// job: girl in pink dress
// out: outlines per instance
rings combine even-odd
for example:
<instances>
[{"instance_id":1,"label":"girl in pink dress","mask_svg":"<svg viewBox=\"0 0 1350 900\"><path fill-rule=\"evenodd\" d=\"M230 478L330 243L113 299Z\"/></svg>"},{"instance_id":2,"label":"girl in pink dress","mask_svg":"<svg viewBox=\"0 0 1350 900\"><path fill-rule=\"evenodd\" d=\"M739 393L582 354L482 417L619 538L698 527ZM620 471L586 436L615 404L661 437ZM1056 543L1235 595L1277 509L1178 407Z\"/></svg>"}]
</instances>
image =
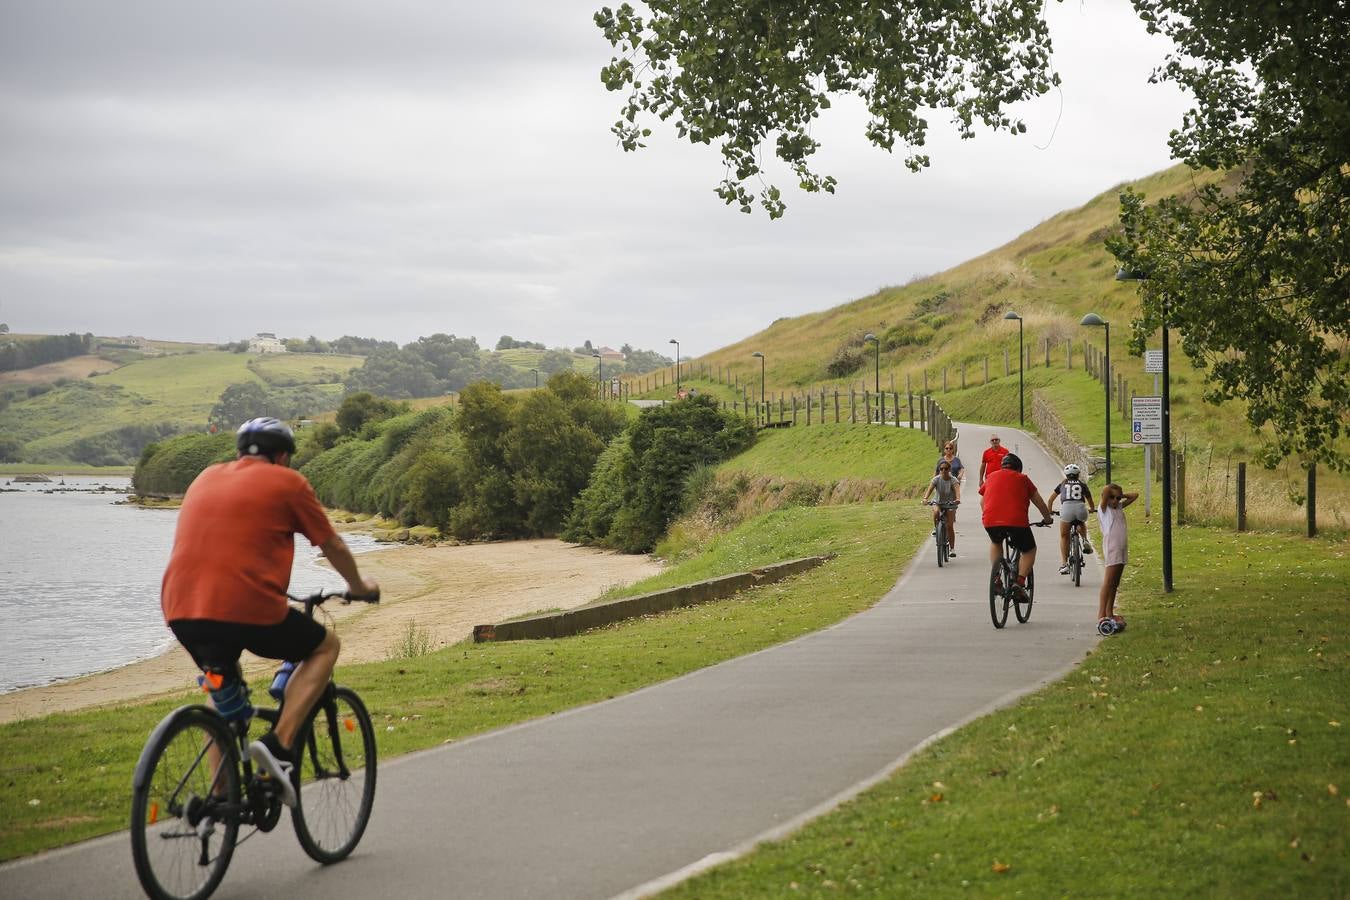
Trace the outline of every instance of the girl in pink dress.
<instances>
[{"instance_id":1,"label":"girl in pink dress","mask_svg":"<svg viewBox=\"0 0 1350 900\"><path fill-rule=\"evenodd\" d=\"M1125 629L1123 617L1113 614L1117 591L1126 562L1128 541L1126 520L1123 509L1138 499L1138 493L1124 493L1119 484L1109 483L1103 490L1100 500L1098 515L1102 536L1101 547L1105 571L1099 596L1098 631L1106 636Z\"/></svg>"}]
</instances>

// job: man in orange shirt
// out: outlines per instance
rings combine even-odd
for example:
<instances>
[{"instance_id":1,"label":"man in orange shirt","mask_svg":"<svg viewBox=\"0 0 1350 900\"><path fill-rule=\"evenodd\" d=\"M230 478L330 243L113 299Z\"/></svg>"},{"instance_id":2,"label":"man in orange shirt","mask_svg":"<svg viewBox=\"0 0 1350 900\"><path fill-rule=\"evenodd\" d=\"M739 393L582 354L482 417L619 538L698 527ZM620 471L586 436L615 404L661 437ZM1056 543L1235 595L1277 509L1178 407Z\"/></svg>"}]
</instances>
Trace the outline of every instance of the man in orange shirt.
<instances>
[{"instance_id":1,"label":"man in orange shirt","mask_svg":"<svg viewBox=\"0 0 1350 900\"><path fill-rule=\"evenodd\" d=\"M181 644L208 676L220 676L219 685L211 690L213 704L225 716L250 711L238 674L238 660L243 649L262 657L300 663L287 682L284 705L275 729L250 745L250 757L277 782L284 803L295 805L292 747L300 727L330 679L341 646L335 633L288 606L286 596L294 554L294 534L302 534L322 552L355 595L376 595L378 583L362 577L345 542L335 532L306 478L288 467L296 443L289 427L273 418L255 418L241 426L237 434L238 459L206 468L189 487L180 510L171 557L163 579L161 598L165 620Z\"/></svg>"},{"instance_id":2,"label":"man in orange shirt","mask_svg":"<svg viewBox=\"0 0 1350 900\"><path fill-rule=\"evenodd\" d=\"M1036 554L1036 544L1031 530L1027 505L1034 505L1042 513L1044 525L1053 522L1050 510L1030 479L1022 473L1022 462L1016 454L1007 453L1002 457L999 469L988 474L979 492L983 496L982 521L991 540L990 553L991 564L998 561L1003 540L1006 536L1020 552L1019 569L1013 592L1020 592L1025 600L1026 577L1032 570Z\"/></svg>"}]
</instances>

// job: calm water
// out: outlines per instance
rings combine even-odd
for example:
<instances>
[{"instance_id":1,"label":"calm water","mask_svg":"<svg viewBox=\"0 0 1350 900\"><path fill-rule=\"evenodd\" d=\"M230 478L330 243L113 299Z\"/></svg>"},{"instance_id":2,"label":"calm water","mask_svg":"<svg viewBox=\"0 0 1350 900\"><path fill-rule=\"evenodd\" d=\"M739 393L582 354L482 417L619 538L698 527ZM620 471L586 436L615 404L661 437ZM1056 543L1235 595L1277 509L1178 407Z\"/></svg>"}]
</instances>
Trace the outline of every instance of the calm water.
<instances>
[{"instance_id":1,"label":"calm water","mask_svg":"<svg viewBox=\"0 0 1350 900\"><path fill-rule=\"evenodd\" d=\"M159 653L173 641L160 616L159 585L170 552L178 511L152 510L117 504L126 497L116 491L130 486L127 478L64 477L64 493L60 484L10 484L8 476L0 481L0 584L0 693L115 667ZM318 552L302 538L298 540L291 584L293 593L344 586L340 576L317 564ZM379 546L366 535L344 535L355 553Z\"/></svg>"}]
</instances>

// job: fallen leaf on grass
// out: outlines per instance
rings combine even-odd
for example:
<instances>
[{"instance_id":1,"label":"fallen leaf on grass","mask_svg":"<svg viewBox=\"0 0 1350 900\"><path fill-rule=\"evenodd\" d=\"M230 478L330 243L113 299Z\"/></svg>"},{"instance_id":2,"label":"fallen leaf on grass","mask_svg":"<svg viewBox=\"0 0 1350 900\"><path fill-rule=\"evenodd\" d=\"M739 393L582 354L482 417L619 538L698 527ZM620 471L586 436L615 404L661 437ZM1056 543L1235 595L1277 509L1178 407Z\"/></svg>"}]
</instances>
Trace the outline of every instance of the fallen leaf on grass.
<instances>
[{"instance_id":1,"label":"fallen leaf on grass","mask_svg":"<svg viewBox=\"0 0 1350 900\"><path fill-rule=\"evenodd\" d=\"M1328 793L1334 797L1339 795L1339 789L1337 785L1333 783L1329 783L1327 786Z\"/></svg>"},{"instance_id":2,"label":"fallen leaf on grass","mask_svg":"<svg viewBox=\"0 0 1350 900\"><path fill-rule=\"evenodd\" d=\"M944 795L940 792L931 794L923 803L926 805L929 804L934 804L944 802Z\"/></svg>"},{"instance_id":3,"label":"fallen leaf on grass","mask_svg":"<svg viewBox=\"0 0 1350 900\"><path fill-rule=\"evenodd\" d=\"M999 874L1007 873L1011 869L1011 865L995 860L991 867L992 871Z\"/></svg>"}]
</instances>

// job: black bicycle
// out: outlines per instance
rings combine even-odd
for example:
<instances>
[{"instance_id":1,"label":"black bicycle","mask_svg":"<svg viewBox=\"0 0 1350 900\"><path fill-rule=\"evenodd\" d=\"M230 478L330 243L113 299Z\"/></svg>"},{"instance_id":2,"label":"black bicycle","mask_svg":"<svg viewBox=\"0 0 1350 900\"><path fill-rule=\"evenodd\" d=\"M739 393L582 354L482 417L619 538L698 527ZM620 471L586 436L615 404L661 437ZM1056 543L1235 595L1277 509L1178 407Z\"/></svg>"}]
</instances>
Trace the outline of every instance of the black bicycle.
<instances>
[{"instance_id":1,"label":"black bicycle","mask_svg":"<svg viewBox=\"0 0 1350 900\"><path fill-rule=\"evenodd\" d=\"M1083 539L1078 530L1077 523L1070 523L1069 544L1067 563L1073 583L1076 587L1081 585L1081 575L1084 564ZM1055 510L1053 514L1057 517L1061 515L1061 510Z\"/></svg>"},{"instance_id":2,"label":"black bicycle","mask_svg":"<svg viewBox=\"0 0 1350 900\"><path fill-rule=\"evenodd\" d=\"M131 825L132 853L137 875L146 893L157 900L204 900L222 881L236 846L258 832L270 832L279 822L283 805L277 785L254 768L247 752L251 719L227 720L210 706L195 704L175 709L155 727L138 761L134 774ZM295 745L299 784L291 821L304 852L322 864L336 863L350 854L360 841L371 815L376 783L376 739L370 716L356 691L330 683L300 729ZM380 597L321 591L303 599L289 597L309 615L328 598L377 603ZM275 726L281 707L254 709L254 716ZM239 838L240 827L253 827L253 832Z\"/></svg>"},{"instance_id":3,"label":"black bicycle","mask_svg":"<svg viewBox=\"0 0 1350 900\"><path fill-rule=\"evenodd\" d=\"M994 627L999 630L1006 625L1009 606L1013 608L1017 621L1022 624L1029 620L1034 599L1034 571L1028 573L1026 582L1021 590L1017 590L1016 579L1019 567L1021 553L1006 536L1002 544L1002 552L991 568L989 595L990 614ZM1032 527L1045 527L1050 523L1039 522L1032 523Z\"/></svg>"},{"instance_id":4,"label":"black bicycle","mask_svg":"<svg viewBox=\"0 0 1350 900\"><path fill-rule=\"evenodd\" d=\"M934 533L937 551L937 563L939 568L943 567L950 557L950 541L947 532L946 517L945 512L950 509L954 509L958 506L960 501L941 502L934 500L924 501L926 505L937 506L939 513L936 518Z\"/></svg>"}]
</instances>

